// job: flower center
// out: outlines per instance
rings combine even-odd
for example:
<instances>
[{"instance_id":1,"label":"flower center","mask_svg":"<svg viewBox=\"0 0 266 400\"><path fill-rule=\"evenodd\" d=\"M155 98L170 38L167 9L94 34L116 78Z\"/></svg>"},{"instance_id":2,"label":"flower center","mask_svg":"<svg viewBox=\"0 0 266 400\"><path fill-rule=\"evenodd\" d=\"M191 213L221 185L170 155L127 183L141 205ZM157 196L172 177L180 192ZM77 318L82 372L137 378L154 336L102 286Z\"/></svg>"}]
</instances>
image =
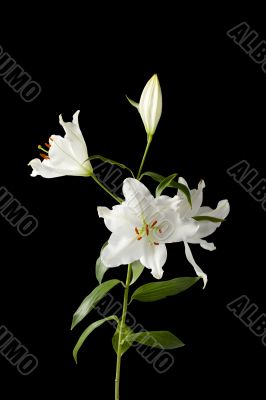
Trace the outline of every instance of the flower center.
<instances>
[{"instance_id":1,"label":"flower center","mask_svg":"<svg viewBox=\"0 0 266 400\"><path fill-rule=\"evenodd\" d=\"M45 143L45 145L48 149L48 150L43 147L40 145L38 145L38 149L43 151L45 153L40 153L40 156L44 159L50 159L48 155L49 149L51 147L51 145L47 143ZM50 140L52 140L51 137Z\"/></svg>"},{"instance_id":2,"label":"flower center","mask_svg":"<svg viewBox=\"0 0 266 400\"><path fill-rule=\"evenodd\" d=\"M147 224L145 220L144 220L141 228L135 227L135 231L137 238L137 240L140 240L144 237L142 236L146 236L150 244L157 245L159 245L159 243L154 241L153 238L153 234L154 230L155 232L159 231L161 234L161 230L157 225L157 220L153 221L151 224Z\"/></svg>"}]
</instances>

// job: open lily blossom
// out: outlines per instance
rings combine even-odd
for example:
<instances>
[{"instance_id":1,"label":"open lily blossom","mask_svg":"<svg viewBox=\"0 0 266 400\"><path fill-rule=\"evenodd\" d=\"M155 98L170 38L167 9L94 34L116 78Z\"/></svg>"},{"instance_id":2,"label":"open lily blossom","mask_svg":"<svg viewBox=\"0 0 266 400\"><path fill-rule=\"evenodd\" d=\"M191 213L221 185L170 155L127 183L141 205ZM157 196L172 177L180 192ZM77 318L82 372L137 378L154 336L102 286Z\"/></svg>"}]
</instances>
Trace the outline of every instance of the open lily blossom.
<instances>
[{"instance_id":1,"label":"open lily blossom","mask_svg":"<svg viewBox=\"0 0 266 400\"><path fill-rule=\"evenodd\" d=\"M177 217L177 209L179 202L178 196L171 198L167 196L162 196L154 198L145 185L133 178L126 178L123 184L123 192L126 200L120 205L114 206L112 210L105 207L98 207L98 216L104 218L105 225L112 233L108 241L108 245L104 248L101 254L102 262L108 267L114 267L124 264L128 264L138 260L146 267L150 269L153 276L157 279L161 279L163 274L163 266L166 262L167 254L166 243L186 241L193 237L198 229L198 223L190 218L186 219Z\"/></svg>"},{"instance_id":2,"label":"open lily blossom","mask_svg":"<svg viewBox=\"0 0 266 400\"><path fill-rule=\"evenodd\" d=\"M154 134L160 119L162 112L162 94L160 85L159 80L157 74L154 74L150 80L146 84L142 92L139 103L137 103L128 98L129 102L138 109L140 114L147 134L152 135Z\"/></svg>"},{"instance_id":3,"label":"open lily blossom","mask_svg":"<svg viewBox=\"0 0 266 400\"><path fill-rule=\"evenodd\" d=\"M192 206L191 208L182 192L178 191L178 196L180 200L178 208L178 214L182 215L185 218L196 218L200 228L188 239L184 241L185 249L185 253L188 260L194 268L197 275L202 277L204 281L204 287L206 286L207 280L207 276L196 263L193 257L188 243L195 244L200 244L201 247L207 250L212 251L216 249L214 243L210 243L203 239L204 238L212 234L221 224L221 222L214 222L206 220L197 219L197 217L207 217L216 218L223 221L227 216L229 214L230 208L228 200L222 200L218 202L216 209L212 209L209 207L202 207L203 195L203 189L205 188L205 184L203 180L200 181L197 189L190 190L188 185L184 178L180 177L179 182L186 186L190 191Z\"/></svg>"},{"instance_id":4,"label":"open lily blossom","mask_svg":"<svg viewBox=\"0 0 266 400\"><path fill-rule=\"evenodd\" d=\"M80 129L78 120L79 110L73 116L72 122L64 122L61 114L59 117L59 122L65 130L65 136L55 135L50 136L48 143L44 144L46 148L39 146L38 147L41 151L41 156L43 160L37 158L30 161L28 165L32 166L32 171L31 176L35 177L35 176L39 175L45 178L53 178L67 175L78 176L90 176L93 171L88 155L86 144Z\"/></svg>"}]
</instances>

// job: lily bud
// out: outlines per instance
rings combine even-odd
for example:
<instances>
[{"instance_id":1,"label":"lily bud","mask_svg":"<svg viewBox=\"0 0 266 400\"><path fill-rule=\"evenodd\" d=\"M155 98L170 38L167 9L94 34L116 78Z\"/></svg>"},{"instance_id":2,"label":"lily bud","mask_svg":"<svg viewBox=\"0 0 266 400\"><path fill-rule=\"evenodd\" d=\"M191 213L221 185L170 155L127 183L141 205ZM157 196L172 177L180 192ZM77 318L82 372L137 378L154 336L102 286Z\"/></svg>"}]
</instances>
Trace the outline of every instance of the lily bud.
<instances>
[{"instance_id":1,"label":"lily bud","mask_svg":"<svg viewBox=\"0 0 266 400\"><path fill-rule=\"evenodd\" d=\"M128 98L129 102L138 109L140 114L147 133L150 136L154 134L161 116L162 112L162 93L157 74L154 74L150 80L146 84L141 95L139 104L133 101Z\"/></svg>"}]
</instances>

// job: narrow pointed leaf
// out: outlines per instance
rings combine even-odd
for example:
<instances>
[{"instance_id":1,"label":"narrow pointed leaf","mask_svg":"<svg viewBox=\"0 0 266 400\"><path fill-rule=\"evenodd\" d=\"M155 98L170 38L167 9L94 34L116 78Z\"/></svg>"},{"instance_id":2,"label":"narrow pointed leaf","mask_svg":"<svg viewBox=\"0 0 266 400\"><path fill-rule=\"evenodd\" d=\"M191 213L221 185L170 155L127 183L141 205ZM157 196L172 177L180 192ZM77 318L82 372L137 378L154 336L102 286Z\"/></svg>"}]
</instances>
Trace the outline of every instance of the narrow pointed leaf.
<instances>
[{"instance_id":1,"label":"narrow pointed leaf","mask_svg":"<svg viewBox=\"0 0 266 400\"><path fill-rule=\"evenodd\" d=\"M140 287L132 294L131 301L135 299L136 300L144 302L149 302L161 300L161 299L178 294L186 290L196 283L200 278L198 277L182 277L180 278L175 278L171 280L151 283L146 284Z\"/></svg>"},{"instance_id":2,"label":"narrow pointed leaf","mask_svg":"<svg viewBox=\"0 0 266 400\"><path fill-rule=\"evenodd\" d=\"M73 329L83 318L89 314L89 313L106 294L114 287L120 283L122 283L120 280L114 279L105 282L96 287L83 301L75 313L74 312L71 329Z\"/></svg>"},{"instance_id":3,"label":"narrow pointed leaf","mask_svg":"<svg viewBox=\"0 0 266 400\"><path fill-rule=\"evenodd\" d=\"M151 171L147 171L147 172L142 173L140 177L140 181L144 176L148 176L150 177L154 180L160 183L161 182L166 178L164 176L157 173Z\"/></svg>"},{"instance_id":4,"label":"narrow pointed leaf","mask_svg":"<svg viewBox=\"0 0 266 400\"><path fill-rule=\"evenodd\" d=\"M188 188L183 184L180 183L173 180L168 183L168 187L177 189L183 192L187 199L189 203L190 207L192 207L192 204L190 192ZM161 183L166 178L163 176L154 172L148 171L149 172L145 172L141 175L140 180L145 176L149 176L150 177L157 182Z\"/></svg>"},{"instance_id":5,"label":"narrow pointed leaf","mask_svg":"<svg viewBox=\"0 0 266 400\"><path fill-rule=\"evenodd\" d=\"M130 104L134 107L138 109L139 107L139 103L136 102L131 99L126 95L126 97Z\"/></svg>"},{"instance_id":6,"label":"narrow pointed leaf","mask_svg":"<svg viewBox=\"0 0 266 400\"><path fill-rule=\"evenodd\" d=\"M178 348L184 346L184 343L178 338L175 335L168 331L149 331L151 332L144 331L146 332L134 333L132 334L127 337L127 339L129 343L136 342L143 344L150 347L156 348L173 349Z\"/></svg>"},{"instance_id":7,"label":"narrow pointed leaf","mask_svg":"<svg viewBox=\"0 0 266 400\"><path fill-rule=\"evenodd\" d=\"M95 270L97 281L98 279L99 284L101 284L105 273L108 269L104 263L102 262L101 257L99 257L96 262L96 270Z\"/></svg>"},{"instance_id":8,"label":"narrow pointed leaf","mask_svg":"<svg viewBox=\"0 0 266 400\"><path fill-rule=\"evenodd\" d=\"M156 191L156 197L160 196L164 189L168 187L169 187L170 183L174 180L177 175L177 173L176 173L167 177L157 186Z\"/></svg>"},{"instance_id":9,"label":"narrow pointed leaf","mask_svg":"<svg viewBox=\"0 0 266 400\"><path fill-rule=\"evenodd\" d=\"M111 159L105 157L100 155L92 155L94 156L90 156L89 159L90 161L95 159L99 159L105 162L110 164L119 166L120 168L128 170L134 178L134 174L133 172L130 168L123 164Z\"/></svg>"},{"instance_id":10,"label":"narrow pointed leaf","mask_svg":"<svg viewBox=\"0 0 266 400\"><path fill-rule=\"evenodd\" d=\"M196 220L197 221L207 221L211 222L216 223L224 222L226 220L218 218L209 216L196 216L192 218Z\"/></svg>"},{"instance_id":11,"label":"narrow pointed leaf","mask_svg":"<svg viewBox=\"0 0 266 400\"><path fill-rule=\"evenodd\" d=\"M131 285L139 278L142 273L144 269L144 267L141 263L140 261L136 261L131 264L132 272L132 277L130 285Z\"/></svg>"},{"instance_id":12,"label":"narrow pointed leaf","mask_svg":"<svg viewBox=\"0 0 266 400\"><path fill-rule=\"evenodd\" d=\"M116 320L117 324L119 322L118 318L114 315L113 315L97 321L93 323L87 328L85 330L80 337L73 351L73 356L75 360L76 364L77 362L77 354L80 348L83 344L86 339L90 334L91 332L100 326L107 321L112 320Z\"/></svg>"},{"instance_id":13,"label":"narrow pointed leaf","mask_svg":"<svg viewBox=\"0 0 266 400\"><path fill-rule=\"evenodd\" d=\"M182 192L183 192L186 197L191 208L192 208L192 204L191 195L189 190L187 186L178 182L172 182L175 188L176 188Z\"/></svg>"}]
</instances>

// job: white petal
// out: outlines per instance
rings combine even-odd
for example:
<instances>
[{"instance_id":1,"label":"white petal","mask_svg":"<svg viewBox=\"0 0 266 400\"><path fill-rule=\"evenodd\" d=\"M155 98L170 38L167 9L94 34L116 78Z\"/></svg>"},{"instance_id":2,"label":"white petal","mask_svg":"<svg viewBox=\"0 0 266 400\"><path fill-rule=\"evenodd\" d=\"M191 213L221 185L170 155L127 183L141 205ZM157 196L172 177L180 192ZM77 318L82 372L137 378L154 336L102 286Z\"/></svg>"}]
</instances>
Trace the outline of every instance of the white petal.
<instances>
[{"instance_id":1,"label":"white petal","mask_svg":"<svg viewBox=\"0 0 266 400\"><path fill-rule=\"evenodd\" d=\"M209 215L207 214L213 211L213 209L207 206L203 206L201 207L200 207L196 215Z\"/></svg>"},{"instance_id":2,"label":"white petal","mask_svg":"<svg viewBox=\"0 0 266 400\"><path fill-rule=\"evenodd\" d=\"M182 184L187 187L190 192L192 205L192 209L190 206L184 193L180 190L178 190L178 197L182 200L183 200L179 207L178 211L182 217L191 217L197 215L197 213L202 203L203 197L203 190L205 187L205 183L202 179L199 183L197 189L190 190L190 189L185 179L181 177L179 177L178 182Z\"/></svg>"},{"instance_id":3,"label":"white petal","mask_svg":"<svg viewBox=\"0 0 266 400\"><path fill-rule=\"evenodd\" d=\"M184 193L180 190L177 191L177 196L180 201L178 206L178 210L177 210L179 214L182 218L191 217L192 215L192 210L190 205L188 202L187 198ZM178 182L182 184L187 187L189 191L190 191L189 187L185 179L181 177L179 177Z\"/></svg>"},{"instance_id":4,"label":"white petal","mask_svg":"<svg viewBox=\"0 0 266 400\"><path fill-rule=\"evenodd\" d=\"M65 140L62 136L58 135L51 135L49 142L51 146L48 155L50 159L48 163L56 168L69 169L75 169L80 168L80 164L73 153L71 146L68 140Z\"/></svg>"},{"instance_id":5,"label":"white petal","mask_svg":"<svg viewBox=\"0 0 266 400\"><path fill-rule=\"evenodd\" d=\"M34 159L30 161L28 165L32 167L32 171L31 176L35 177L39 175L45 178L52 178L59 177L67 175L80 176L87 176L87 172L86 175L83 170L79 171L76 169L72 171L68 169L64 169L56 168L52 166L51 167L48 161L50 160L45 160L41 161L40 159Z\"/></svg>"},{"instance_id":6,"label":"white petal","mask_svg":"<svg viewBox=\"0 0 266 400\"><path fill-rule=\"evenodd\" d=\"M179 206L182 200L177 196L171 197L164 195L162 195L156 198L155 197L154 204L157 208L158 206L158 211L163 212L170 209L174 210L175 212L178 211Z\"/></svg>"},{"instance_id":7,"label":"white petal","mask_svg":"<svg viewBox=\"0 0 266 400\"><path fill-rule=\"evenodd\" d=\"M143 245L142 240L138 241L136 237L133 234L128 236L124 235L123 236L112 233L109 239L108 244L101 252L101 258L104 264L108 267L116 267L120 265L128 264L137 260L139 260L143 251L144 243Z\"/></svg>"},{"instance_id":8,"label":"white petal","mask_svg":"<svg viewBox=\"0 0 266 400\"><path fill-rule=\"evenodd\" d=\"M167 253L166 246L163 244L155 245L148 243L147 244L144 249L144 253L140 259L140 262L146 267L150 269L153 276L157 279L161 279L163 275L163 268L162 268L166 261L167 257Z\"/></svg>"},{"instance_id":9,"label":"white petal","mask_svg":"<svg viewBox=\"0 0 266 400\"><path fill-rule=\"evenodd\" d=\"M194 238L193 237L188 240L185 241L192 244L198 244L203 248L206 250L211 251L217 250L214 244L214 243L207 242L206 240Z\"/></svg>"},{"instance_id":10,"label":"white petal","mask_svg":"<svg viewBox=\"0 0 266 400\"><path fill-rule=\"evenodd\" d=\"M209 251L213 251L217 249L216 248L214 244L215 243L206 242L208 241L204 240L201 239L199 243L202 248Z\"/></svg>"},{"instance_id":11,"label":"white petal","mask_svg":"<svg viewBox=\"0 0 266 400\"><path fill-rule=\"evenodd\" d=\"M64 129L67 137L70 137L75 138L80 141L84 144L86 145L86 144L79 126L78 116L79 117L80 110L79 110L75 112L72 118L72 122L65 122L62 117L62 114L59 115L59 122L60 124Z\"/></svg>"},{"instance_id":12,"label":"white petal","mask_svg":"<svg viewBox=\"0 0 266 400\"><path fill-rule=\"evenodd\" d=\"M112 232L123 232L120 230L125 229L130 232L133 232L136 238L135 227L139 226L140 222L138 218L131 209L127 207L123 204L115 206L111 210L106 207L97 207L99 217L104 218L104 222L107 228Z\"/></svg>"},{"instance_id":13,"label":"white petal","mask_svg":"<svg viewBox=\"0 0 266 400\"><path fill-rule=\"evenodd\" d=\"M198 185L198 189L193 189L191 192L191 199L192 203L191 216L193 216L197 215L197 211L198 212L203 200L203 190L205 187L205 182L202 180L201 180Z\"/></svg>"},{"instance_id":14,"label":"white petal","mask_svg":"<svg viewBox=\"0 0 266 400\"><path fill-rule=\"evenodd\" d=\"M32 167L32 171L31 175L32 177L36 177L38 175L42 176L45 178L52 178L60 176L57 172L57 171L51 168L45 168L42 163L41 160L36 158L32 160L27 164Z\"/></svg>"},{"instance_id":15,"label":"white petal","mask_svg":"<svg viewBox=\"0 0 266 400\"><path fill-rule=\"evenodd\" d=\"M179 180L177 181L185 186L190 190L190 189L187 182L183 177L179 177L178 179ZM185 196L182 191L181 193L180 191L180 195L184 197L185 197Z\"/></svg>"},{"instance_id":16,"label":"white petal","mask_svg":"<svg viewBox=\"0 0 266 400\"><path fill-rule=\"evenodd\" d=\"M199 224L195 220L191 219L183 219L179 217L179 215L170 210L165 213L165 220L163 224L161 221L161 234L158 230L156 233L156 238L159 242L168 243L184 241L189 241L190 238L194 238L199 228Z\"/></svg>"},{"instance_id":17,"label":"white petal","mask_svg":"<svg viewBox=\"0 0 266 400\"><path fill-rule=\"evenodd\" d=\"M83 155L78 155L74 153L72 146L69 140L58 135L51 135L49 142L51 146L48 153L49 161L49 165L55 168L74 170L80 171L84 175L88 175L92 172L92 168L89 160L84 160ZM47 162L48 160L44 160Z\"/></svg>"},{"instance_id":18,"label":"white petal","mask_svg":"<svg viewBox=\"0 0 266 400\"><path fill-rule=\"evenodd\" d=\"M154 198L146 187L146 186L136 179L132 178L126 178L123 183L123 192L125 199L124 205L130 208L141 218L150 214L154 212L153 201L154 203Z\"/></svg>"},{"instance_id":19,"label":"white petal","mask_svg":"<svg viewBox=\"0 0 266 400\"><path fill-rule=\"evenodd\" d=\"M207 283L207 276L196 263L194 259L189 246L187 242L184 242L185 247L185 251L186 257L189 262L193 267L197 275L203 279L204 285L203 287L204 289Z\"/></svg>"},{"instance_id":20,"label":"white petal","mask_svg":"<svg viewBox=\"0 0 266 400\"><path fill-rule=\"evenodd\" d=\"M80 129L78 120L79 110L73 116L72 122L64 122L61 114L59 117L59 122L65 130L64 142L65 140L71 148L71 152L73 156L80 164L87 163L88 168L90 165L90 169L92 169L91 165L88 159L88 155L87 148L86 144Z\"/></svg>"},{"instance_id":21,"label":"white petal","mask_svg":"<svg viewBox=\"0 0 266 400\"><path fill-rule=\"evenodd\" d=\"M209 216L217 218L225 219L228 214L230 210L230 208L228 200L223 200L218 203L217 208L213 210L205 207L201 207L197 216ZM221 222L217 223L216 222L202 221L198 221L199 225L199 229L194 239L199 238L203 238L208 236L212 234L221 224Z\"/></svg>"},{"instance_id":22,"label":"white petal","mask_svg":"<svg viewBox=\"0 0 266 400\"><path fill-rule=\"evenodd\" d=\"M196 215L199 216L201 215L214 217L216 218L225 219L229 213L230 209L229 201L226 199L218 202L216 209L214 209L214 210L208 207L201 207Z\"/></svg>"}]
</instances>

